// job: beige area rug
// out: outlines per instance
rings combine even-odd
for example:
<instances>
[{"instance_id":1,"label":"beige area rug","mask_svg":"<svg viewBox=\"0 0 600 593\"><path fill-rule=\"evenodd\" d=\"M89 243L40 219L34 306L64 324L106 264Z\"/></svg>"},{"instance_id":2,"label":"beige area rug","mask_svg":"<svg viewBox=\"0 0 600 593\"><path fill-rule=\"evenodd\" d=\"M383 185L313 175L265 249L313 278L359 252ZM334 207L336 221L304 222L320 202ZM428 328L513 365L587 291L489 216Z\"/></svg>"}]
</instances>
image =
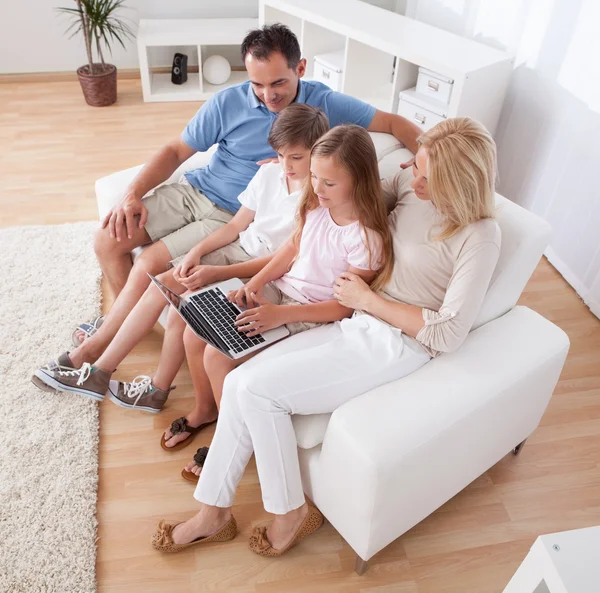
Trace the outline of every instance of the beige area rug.
<instances>
[{"instance_id":1,"label":"beige area rug","mask_svg":"<svg viewBox=\"0 0 600 593\"><path fill-rule=\"evenodd\" d=\"M93 252L92 239L97 221L56 226L35 226L0 229L0 592L5 593L85 593L95 591L96 525L96 505L98 474L98 411L96 403L75 395L41 392L29 380L34 369L69 348L71 332L77 323L91 319L99 313L101 301L100 283L101 273Z\"/></svg>"}]
</instances>

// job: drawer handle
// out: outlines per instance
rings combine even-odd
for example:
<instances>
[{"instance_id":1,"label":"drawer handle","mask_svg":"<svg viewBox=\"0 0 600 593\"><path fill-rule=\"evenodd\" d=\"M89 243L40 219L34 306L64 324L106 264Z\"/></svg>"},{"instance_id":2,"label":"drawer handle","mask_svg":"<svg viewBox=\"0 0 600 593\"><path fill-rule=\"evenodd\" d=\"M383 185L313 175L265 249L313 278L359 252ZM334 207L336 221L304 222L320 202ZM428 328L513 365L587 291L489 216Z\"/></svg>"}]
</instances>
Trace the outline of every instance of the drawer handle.
<instances>
[{"instance_id":1,"label":"drawer handle","mask_svg":"<svg viewBox=\"0 0 600 593\"><path fill-rule=\"evenodd\" d=\"M330 77L330 72L325 70L323 70L322 73L323 77L327 79L331 78Z\"/></svg>"},{"instance_id":2,"label":"drawer handle","mask_svg":"<svg viewBox=\"0 0 600 593\"><path fill-rule=\"evenodd\" d=\"M439 83L429 80L428 83L427 87L436 92L440 91L439 90Z\"/></svg>"},{"instance_id":3,"label":"drawer handle","mask_svg":"<svg viewBox=\"0 0 600 593\"><path fill-rule=\"evenodd\" d=\"M425 124L426 118L424 115L417 113L415 113L414 118L414 120L421 124Z\"/></svg>"}]
</instances>

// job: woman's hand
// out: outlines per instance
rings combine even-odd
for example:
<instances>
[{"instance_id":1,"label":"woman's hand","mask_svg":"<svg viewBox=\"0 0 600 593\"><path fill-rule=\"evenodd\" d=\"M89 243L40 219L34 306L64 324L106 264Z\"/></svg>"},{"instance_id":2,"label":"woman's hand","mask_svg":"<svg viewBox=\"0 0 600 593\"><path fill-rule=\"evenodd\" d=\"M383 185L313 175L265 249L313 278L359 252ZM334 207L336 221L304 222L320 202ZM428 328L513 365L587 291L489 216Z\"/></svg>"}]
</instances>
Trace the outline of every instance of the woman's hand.
<instances>
[{"instance_id":1,"label":"woman's hand","mask_svg":"<svg viewBox=\"0 0 600 593\"><path fill-rule=\"evenodd\" d=\"M251 279L249 282L236 291L230 291L228 295L229 301L235 303L240 309L248 309L259 306L259 302L254 299L253 295L263 300L262 296L263 294L264 285Z\"/></svg>"},{"instance_id":2,"label":"woman's hand","mask_svg":"<svg viewBox=\"0 0 600 593\"><path fill-rule=\"evenodd\" d=\"M357 310L366 310L371 297L374 293L366 283L366 282L357 275L349 272L345 272L338 277L334 284L334 296L341 305Z\"/></svg>"},{"instance_id":3,"label":"woman's hand","mask_svg":"<svg viewBox=\"0 0 600 593\"><path fill-rule=\"evenodd\" d=\"M215 274L215 270L216 266L204 265L196 265L190 269L185 277L178 276L176 268L174 275L174 279L185 287L189 291L195 291L217 281L218 279Z\"/></svg>"},{"instance_id":4,"label":"woman's hand","mask_svg":"<svg viewBox=\"0 0 600 593\"><path fill-rule=\"evenodd\" d=\"M181 280L187 277L191 269L200 265L200 254L195 251L195 249L192 249L185 255L183 259L175 268L173 273L176 281L182 283Z\"/></svg>"},{"instance_id":5,"label":"woman's hand","mask_svg":"<svg viewBox=\"0 0 600 593\"><path fill-rule=\"evenodd\" d=\"M284 307L280 305L275 305L255 293L251 293L251 298L258 305L253 308L247 310L238 315L235 325L239 331L251 337L263 332L280 326L286 323L284 312Z\"/></svg>"}]
</instances>

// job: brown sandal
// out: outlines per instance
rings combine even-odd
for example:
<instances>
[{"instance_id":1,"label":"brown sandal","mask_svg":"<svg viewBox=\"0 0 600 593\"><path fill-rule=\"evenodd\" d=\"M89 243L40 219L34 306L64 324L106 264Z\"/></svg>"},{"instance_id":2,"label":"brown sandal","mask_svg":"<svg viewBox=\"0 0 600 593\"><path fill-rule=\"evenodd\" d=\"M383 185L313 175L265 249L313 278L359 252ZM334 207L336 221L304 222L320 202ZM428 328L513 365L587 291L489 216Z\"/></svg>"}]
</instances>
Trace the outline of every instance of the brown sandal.
<instances>
[{"instance_id":1,"label":"brown sandal","mask_svg":"<svg viewBox=\"0 0 600 593\"><path fill-rule=\"evenodd\" d=\"M298 529L291 541L283 549L276 549L271 546L266 534L267 530L267 526L261 526L255 527L249 539L249 546L250 550L259 555L270 557L280 556L305 537L311 534L323 525L324 517L317 508L309 505L309 509L307 515Z\"/></svg>"},{"instance_id":2,"label":"brown sandal","mask_svg":"<svg viewBox=\"0 0 600 593\"><path fill-rule=\"evenodd\" d=\"M179 450L189 445L192 441L194 436L202 429L216 422L217 420L202 424L196 428L189 425L187 420L185 417L181 417L171 422L170 431L173 436L186 432L191 433L184 440L171 447L166 446L166 441L164 431L161 437L161 446L163 450L171 452Z\"/></svg>"},{"instance_id":3,"label":"brown sandal","mask_svg":"<svg viewBox=\"0 0 600 593\"><path fill-rule=\"evenodd\" d=\"M206 457L208 453L209 449L208 447L200 447L197 451L193 458L193 460L198 467L202 468L205 462ZM199 477L194 472L189 471L184 468L181 473L182 477L187 481L194 483L198 483Z\"/></svg>"},{"instance_id":4,"label":"brown sandal","mask_svg":"<svg viewBox=\"0 0 600 593\"><path fill-rule=\"evenodd\" d=\"M152 535L151 543L154 548L159 551L169 553L177 553L187 548L198 544L216 542L225 542L234 539L237 534L237 524L233 515L230 520L218 531L211 536L198 538L190 543L184 544L174 544L172 537L172 531L177 525L171 525L162 520L158 524L156 532Z\"/></svg>"}]
</instances>

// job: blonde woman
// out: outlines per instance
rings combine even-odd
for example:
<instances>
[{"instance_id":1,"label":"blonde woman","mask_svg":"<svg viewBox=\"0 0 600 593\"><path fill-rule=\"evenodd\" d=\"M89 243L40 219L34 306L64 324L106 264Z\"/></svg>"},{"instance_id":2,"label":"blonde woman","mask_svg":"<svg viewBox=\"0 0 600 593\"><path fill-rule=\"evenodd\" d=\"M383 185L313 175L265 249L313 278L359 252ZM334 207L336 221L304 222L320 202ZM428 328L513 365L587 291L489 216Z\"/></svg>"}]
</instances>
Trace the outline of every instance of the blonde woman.
<instances>
[{"instance_id":1,"label":"blonde woman","mask_svg":"<svg viewBox=\"0 0 600 593\"><path fill-rule=\"evenodd\" d=\"M378 386L410 374L436 356L457 349L468 334L480 308L499 255L500 233L494 217L495 143L482 125L465 117L444 121L420 137L413 169L401 172L384 187L384 195L396 203L389 218L393 234L394 264L391 278L378 294L355 274L344 273L335 281L334 294L341 304L356 311L352 318L310 330L276 345L229 374L225 381L218 425L194 495L201 504L200 511L186 522L173 526L162 522L152 542L161 551L177 551L204 542L233 538L236 530L231 511L236 489L251 454L255 453L265 510L276 515L271 525L254 528L249 549L261 555L278 556L321 525L322 517L318 510L305 504L291 414L315 414L331 412L347 401Z\"/></svg>"}]
</instances>

